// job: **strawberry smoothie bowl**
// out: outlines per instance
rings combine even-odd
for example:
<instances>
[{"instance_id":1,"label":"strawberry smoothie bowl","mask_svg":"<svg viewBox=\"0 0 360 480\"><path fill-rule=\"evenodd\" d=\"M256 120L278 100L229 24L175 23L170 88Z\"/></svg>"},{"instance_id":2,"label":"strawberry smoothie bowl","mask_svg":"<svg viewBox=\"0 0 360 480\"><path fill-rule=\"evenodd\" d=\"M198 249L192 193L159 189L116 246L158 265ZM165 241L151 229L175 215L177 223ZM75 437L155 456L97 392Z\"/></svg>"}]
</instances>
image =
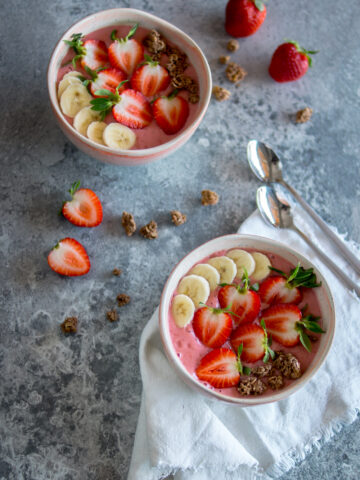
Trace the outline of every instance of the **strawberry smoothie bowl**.
<instances>
[{"instance_id":1,"label":"strawberry smoothie bowl","mask_svg":"<svg viewBox=\"0 0 360 480\"><path fill-rule=\"evenodd\" d=\"M169 277L163 291L159 314L161 336L167 357L184 381L193 388L210 397L245 406L264 404L285 398L299 389L318 371L330 348L335 330L335 317L333 301L328 285L318 270L304 257L281 243L257 236L233 234L214 239L197 248L181 260Z\"/></svg>"},{"instance_id":2,"label":"strawberry smoothie bowl","mask_svg":"<svg viewBox=\"0 0 360 480\"><path fill-rule=\"evenodd\" d=\"M95 13L75 24L62 36L51 57L48 70L48 86L51 104L61 129L74 144L86 153L102 161L122 165L140 165L168 155L184 144L192 135L200 123L207 109L211 94L211 76L209 66L202 52L192 39L174 26L152 15L134 9L120 8Z\"/></svg>"}]
</instances>

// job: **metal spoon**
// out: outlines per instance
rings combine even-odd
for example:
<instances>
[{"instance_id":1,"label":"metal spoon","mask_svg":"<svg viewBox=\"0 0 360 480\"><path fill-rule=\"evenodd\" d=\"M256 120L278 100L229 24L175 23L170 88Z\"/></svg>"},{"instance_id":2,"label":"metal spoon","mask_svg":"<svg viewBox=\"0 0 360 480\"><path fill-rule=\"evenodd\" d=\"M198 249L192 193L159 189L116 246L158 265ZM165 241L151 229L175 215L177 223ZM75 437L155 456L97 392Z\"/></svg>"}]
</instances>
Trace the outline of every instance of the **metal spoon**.
<instances>
[{"instance_id":1,"label":"metal spoon","mask_svg":"<svg viewBox=\"0 0 360 480\"><path fill-rule=\"evenodd\" d=\"M294 224L290 206L279 199L272 187L264 185L258 188L256 198L258 208L263 218L271 225L278 228L286 228L295 231L317 254L323 261L328 268L332 270L334 274L338 276L342 281L350 290L354 290L360 298L360 287L354 282L331 260Z\"/></svg>"},{"instance_id":2,"label":"metal spoon","mask_svg":"<svg viewBox=\"0 0 360 480\"><path fill-rule=\"evenodd\" d=\"M256 140L252 140L248 143L247 150L247 158L250 166L255 175L261 180L267 183L277 182L286 188L323 231L334 243L338 248L343 256L350 264L357 273L360 274L360 261L345 245L314 210L310 206L291 186L286 183L282 176L282 165L280 160L273 150L269 146L262 142Z\"/></svg>"}]
</instances>

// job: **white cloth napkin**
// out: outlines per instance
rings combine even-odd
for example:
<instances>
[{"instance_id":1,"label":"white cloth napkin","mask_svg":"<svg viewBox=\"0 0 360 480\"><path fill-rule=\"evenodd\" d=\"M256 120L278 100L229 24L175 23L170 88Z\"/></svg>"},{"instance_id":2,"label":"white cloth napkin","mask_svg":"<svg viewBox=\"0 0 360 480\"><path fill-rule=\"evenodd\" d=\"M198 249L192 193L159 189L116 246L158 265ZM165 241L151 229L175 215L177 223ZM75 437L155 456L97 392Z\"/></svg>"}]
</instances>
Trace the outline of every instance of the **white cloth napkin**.
<instances>
[{"instance_id":1,"label":"white cloth napkin","mask_svg":"<svg viewBox=\"0 0 360 480\"><path fill-rule=\"evenodd\" d=\"M168 362L163 351L158 328L158 310L154 314L143 331L140 346L140 363L143 386L141 406L128 480L155 480L168 477L177 480L242 480L272 477L276 478L294 466L296 462L304 458L314 445L318 447L340 429L342 425L355 421L360 404L360 337L359 333L360 301L355 295L342 286L341 282L317 259L315 254L294 232L276 229L265 224L256 211L240 226L239 233L255 234L275 239L287 244L307 257L316 265L328 281L335 301L337 326L332 348L324 364L311 381L302 389L283 401L258 407L244 408L210 400L195 392L182 382ZM344 268L355 281L359 280L346 263L329 243L324 234L300 211L296 216L297 223L339 266Z\"/></svg>"}]
</instances>

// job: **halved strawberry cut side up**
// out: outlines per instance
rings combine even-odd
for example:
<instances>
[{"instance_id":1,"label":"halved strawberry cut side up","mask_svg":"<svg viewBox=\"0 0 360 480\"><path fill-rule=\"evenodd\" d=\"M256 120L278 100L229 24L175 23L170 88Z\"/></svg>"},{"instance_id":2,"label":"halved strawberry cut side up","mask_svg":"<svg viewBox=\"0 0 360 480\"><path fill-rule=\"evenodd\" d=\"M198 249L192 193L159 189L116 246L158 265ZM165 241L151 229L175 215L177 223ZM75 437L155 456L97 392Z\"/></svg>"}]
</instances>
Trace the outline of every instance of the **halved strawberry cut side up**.
<instances>
[{"instance_id":1,"label":"halved strawberry cut side up","mask_svg":"<svg viewBox=\"0 0 360 480\"><path fill-rule=\"evenodd\" d=\"M90 268L90 261L87 253L84 247L79 242L72 238L64 238L58 242L58 243L51 251L48 256L48 263L51 269L60 275L69 276L80 276L89 272Z\"/></svg>"},{"instance_id":2,"label":"halved strawberry cut side up","mask_svg":"<svg viewBox=\"0 0 360 480\"><path fill-rule=\"evenodd\" d=\"M223 348L219 348L211 351L201 359L200 363L195 372L199 380L206 382L216 388L227 388L232 387L238 384L240 380L240 375L237 363L237 357L234 352L229 349Z\"/></svg>"},{"instance_id":3,"label":"halved strawberry cut side up","mask_svg":"<svg viewBox=\"0 0 360 480\"><path fill-rule=\"evenodd\" d=\"M108 55L108 51L106 45L103 41L90 39L85 41L83 45L86 50L85 56L84 54L81 59L81 64L82 68L88 67L92 70L95 70L99 68L107 65L109 61Z\"/></svg>"},{"instance_id":4,"label":"halved strawberry cut side up","mask_svg":"<svg viewBox=\"0 0 360 480\"><path fill-rule=\"evenodd\" d=\"M150 124L152 120L152 113L150 104L146 98L141 93L131 89L126 89L121 95L119 102L114 105L112 112L116 121L131 128L138 129L144 128Z\"/></svg>"},{"instance_id":5,"label":"halved strawberry cut side up","mask_svg":"<svg viewBox=\"0 0 360 480\"><path fill-rule=\"evenodd\" d=\"M69 192L72 196L72 200L65 202L62 208L62 213L66 219L76 226L85 227L93 227L97 226L102 222L103 216L103 211L101 203L96 194L91 189L78 189L79 183L74 183Z\"/></svg>"},{"instance_id":6,"label":"halved strawberry cut side up","mask_svg":"<svg viewBox=\"0 0 360 480\"><path fill-rule=\"evenodd\" d=\"M109 47L108 52L109 58L111 65L123 71L127 76L131 75L140 62L144 59L144 47L135 39L129 39L127 40L115 40Z\"/></svg>"},{"instance_id":7,"label":"halved strawberry cut side up","mask_svg":"<svg viewBox=\"0 0 360 480\"><path fill-rule=\"evenodd\" d=\"M232 330L232 320L229 314L218 309L213 309L209 307L204 307L196 310L193 320L193 330L198 339L205 345L212 348L220 347L228 340Z\"/></svg>"},{"instance_id":8,"label":"halved strawberry cut side up","mask_svg":"<svg viewBox=\"0 0 360 480\"><path fill-rule=\"evenodd\" d=\"M102 96L96 95L96 91L103 89L110 91L111 93L115 93L116 89L120 83L126 80L126 75L120 70L116 68L109 68L96 73L96 79L91 82L90 89L93 96L101 98ZM127 85L126 83L118 89L118 94L125 90Z\"/></svg>"},{"instance_id":9,"label":"halved strawberry cut side up","mask_svg":"<svg viewBox=\"0 0 360 480\"><path fill-rule=\"evenodd\" d=\"M238 351L239 346L243 343L243 349L241 355L241 360L252 363L258 361L264 357L266 350L266 336L263 328L256 324L242 324L232 334L230 338L230 342L235 351Z\"/></svg>"},{"instance_id":10,"label":"halved strawberry cut side up","mask_svg":"<svg viewBox=\"0 0 360 480\"><path fill-rule=\"evenodd\" d=\"M298 304L302 299L302 294L299 288L289 285L286 278L279 276L272 276L264 280L261 284L258 293L260 296L262 302L266 305L271 305L275 303L287 303Z\"/></svg>"},{"instance_id":11,"label":"halved strawberry cut side up","mask_svg":"<svg viewBox=\"0 0 360 480\"><path fill-rule=\"evenodd\" d=\"M135 71L132 77L131 81L131 85L133 89L139 91L144 95L148 97L153 96L158 93L164 90L169 86L170 82L170 77L166 69L157 62L153 62L150 57L146 56L145 57L151 59L146 62L148 63L142 66Z\"/></svg>"},{"instance_id":12,"label":"halved strawberry cut side up","mask_svg":"<svg viewBox=\"0 0 360 480\"><path fill-rule=\"evenodd\" d=\"M251 323L258 317L261 306L260 296L254 291L245 289L242 293L239 289L233 285L226 285L219 290L218 297L221 309L231 305L231 311L234 313L233 318L235 325L246 323Z\"/></svg>"},{"instance_id":13,"label":"halved strawberry cut side up","mask_svg":"<svg viewBox=\"0 0 360 480\"><path fill-rule=\"evenodd\" d=\"M283 345L289 347L297 345L299 342L300 336L297 324L302 319L302 312L296 305L290 304L277 304L279 305L274 305L263 311L261 317L265 324L269 335L271 333L272 338Z\"/></svg>"},{"instance_id":14,"label":"halved strawberry cut side up","mask_svg":"<svg viewBox=\"0 0 360 480\"><path fill-rule=\"evenodd\" d=\"M161 129L168 135L174 134L180 131L184 126L189 115L189 106L186 100L180 96L174 96L172 94L168 97L159 97L153 104L153 112L155 120Z\"/></svg>"}]
</instances>

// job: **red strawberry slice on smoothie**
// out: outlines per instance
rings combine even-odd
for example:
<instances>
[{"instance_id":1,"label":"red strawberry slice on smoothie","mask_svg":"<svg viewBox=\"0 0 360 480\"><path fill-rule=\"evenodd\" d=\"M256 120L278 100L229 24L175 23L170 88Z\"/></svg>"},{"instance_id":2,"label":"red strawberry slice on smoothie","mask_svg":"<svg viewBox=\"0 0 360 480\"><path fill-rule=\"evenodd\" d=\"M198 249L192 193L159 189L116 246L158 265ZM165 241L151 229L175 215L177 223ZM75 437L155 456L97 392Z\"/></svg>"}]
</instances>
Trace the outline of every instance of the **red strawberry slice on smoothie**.
<instances>
[{"instance_id":1,"label":"red strawberry slice on smoothie","mask_svg":"<svg viewBox=\"0 0 360 480\"><path fill-rule=\"evenodd\" d=\"M84 247L79 242L72 238L64 238L58 242L56 246L52 249L48 256L48 263L51 269L60 275L69 276L80 276L86 274L90 269L90 261L87 253Z\"/></svg>"},{"instance_id":2,"label":"red strawberry slice on smoothie","mask_svg":"<svg viewBox=\"0 0 360 480\"><path fill-rule=\"evenodd\" d=\"M272 358L274 355L273 351L270 349L266 329L256 324L242 324L231 334L230 343L236 352L242 344L241 360L252 363L262 359L265 363L268 359L270 354Z\"/></svg>"},{"instance_id":3,"label":"red strawberry slice on smoothie","mask_svg":"<svg viewBox=\"0 0 360 480\"><path fill-rule=\"evenodd\" d=\"M158 98L153 104L153 113L155 120L161 129L168 135L174 134L181 130L185 124L189 114L189 107L188 103L185 99L178 95L176 89L170 96Z\"/></svg>"},{"instance_id":4,"label":"red strawberry slice on smoothie","mask_svg":"<svg viewBox=\"0 0 360 480\"><path fill-rule=\"evenodd\" d=\"M135 90L139 91L147 97L152 96L167 88L170 83L170 77L166 69L157 62L152 60L148 55L145 55L146 63L136 70L133 75L131 81L131 87Z\"/></svg>"},{"instance_id":5,"label":"red strawberry slice on smoothie","mask_svg":"<svg viewBox=\"0 0 360 480\"><path fill-rule=\"evenodd\" d=\"M228 340L232 330L232 318L226 310L204 306L196 311L193 320L193 330L198 339L205 345L212 348L220 347Z\"/></svg>"},{"instance_id":6,"label":"red strawberry slice on smoothie","mask_svg":"<svg viewBox=\"0 0 360 480\"><path fill-rule=\"evenodd\" d=\"M301 310L295 305L289 304L279 304L270 307L262 312L261 317L265 324L269 334L271 334L273 339L285 346L290 347L297 345L299 343L300 337L298 325L302 318Z\"/></svg>"},{"instance_id":7,"label":"red strawberry slice on smoothie","mask_svg":"<svg viewBox=\"0 0 360 480\"><path fill-rule=\"evenodd\" d=\"M90 68L91 70L95 70L106 65L109 60L108 55L108 51L106 45L103 41L91 39L83 41L84 37L81 33L77 34L73 34L71 37L71 40L64 40L65 43L74 50L75 54L76 54L72 60L72 63L75 69L76 67L76 63L79 59L82 68Z\"/></svg>"},{"instance_id":8,"label":"red strawberry slice on smoothie","mask_svg":"<svg viewBox=\"0 0 360 480\"><path fill-rule=\"evenodd\" d=\"M234 386L238 384L240 380L240 376L237 358L236 354L229 349L223 348L213 350L202 358L199 365L196 369L196 374L199 379L210 384L211 385L216 388L226 388Z\"/></svg>"},{"instance_id":9,"label":"red strawberry slice on smoothie","mask_svg":"<svg viewBox=\"0 0 360 480\"><path fill-rule=\"evenodd\" d=\"M111 68L103 70L97 72L91 71L92 79L90 86L90 91L94 97L102 97L96 94L97 90L105 89L111 92L111 93L115 93L116 89L120 83L126 81L126 75L120 70L116 68ZM123 83L119 90L120 94L126 87L126 83Z\"/></svg>"},{"instance_id":10,"label":"red strawberry slice on smoothie","mask_svg":"<svg viewBox=\"0 0 360 480\"><path fill-rule=\"evenodd\" d=\"M66 219L76 226L85 227L93 227L97 226L102 222L103 216L103 211L101 203L98 197L92 190L83 188L79 189L80 182L75 182L72 186L69 192L72 197L71 201L64 202L62 209L62 213Z\"/></svg>"},{"instance_id":11,"label":"red strawberry slice on smoothie","mask_svg":"<svg viewBox=\"0 0 360 480\"><path fill-rule=\"evenodd\" d=\"M131 37L135 34L138 24L136 24L131 29L126 37L122 38L116 38L116 30L113 31L111 35L113 42L109 47L108 52L109 58L111 65L123 71L127 75L131 75L137 66L144 58L144 48L141 43Z\"/></svg>"}]
</instances>

